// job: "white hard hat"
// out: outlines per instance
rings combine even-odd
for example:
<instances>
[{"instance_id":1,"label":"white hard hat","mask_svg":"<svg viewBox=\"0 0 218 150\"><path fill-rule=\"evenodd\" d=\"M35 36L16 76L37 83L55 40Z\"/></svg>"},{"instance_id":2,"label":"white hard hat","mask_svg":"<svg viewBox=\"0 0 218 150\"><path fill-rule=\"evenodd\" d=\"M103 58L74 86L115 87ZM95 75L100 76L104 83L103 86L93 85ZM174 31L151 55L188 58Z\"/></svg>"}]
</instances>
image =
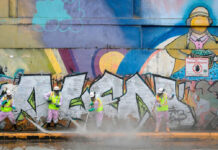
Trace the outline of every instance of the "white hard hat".
<instances>
[{"instance_id":1,"label":"white hard hat","mask_svg":"<svg viewBox=\"0 0 218 150\"><path fill-rule=\"evenodd\" d=\"M57 86L55 86L54 89L54 91L59 91L61 89Z\"/></svg>"},{"instance_id":2,"label":"white hard hat","mask_svg":"<svg viewBox=\"0 0 218 150\"><path fill-rule=\"evenodd\" d=\"M163 93L164 92L164 88L159 88L157 92L159 94Z\"/></svg>"},{"instance_id":3,"label":"white hard hat","mask_svg":"<svg viewBox=\"0 0 218 150\"><path fill-rule=\"evenodd\" d=\"M6 93L8 95L12 95L11 91L9 90L7 90Z\"/></svg>"},{"instance_id":4,"label":"white hard hat","mask_svg":"<svg viewBox=\"0 0 218 150\"><path fill-rule=\"evenodd\" d=\"M94 92L90 92L90 96L91 98L95 96L95 93Z\"/></svg>"}]
</instances>

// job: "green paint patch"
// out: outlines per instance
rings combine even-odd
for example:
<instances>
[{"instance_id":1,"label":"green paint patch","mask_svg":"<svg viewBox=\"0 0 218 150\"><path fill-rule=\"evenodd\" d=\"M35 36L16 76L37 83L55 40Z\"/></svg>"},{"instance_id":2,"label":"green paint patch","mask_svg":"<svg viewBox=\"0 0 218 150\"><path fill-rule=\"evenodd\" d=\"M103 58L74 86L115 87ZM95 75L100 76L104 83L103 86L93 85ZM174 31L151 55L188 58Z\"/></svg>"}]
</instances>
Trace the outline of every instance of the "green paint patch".
<instances>
[{"instance_id":1,"label":"green paint patch","mask_svg":"<svg viewBox=\"0 0 218 150\"><path fill-rule=\"evenodd\" d=\"M79 98L72 99L70 103L70 106L68 107L82 106L84 108L85 108L84 105L84 104L81 97L77 97Z\"/></svg>"},{"instance_id":2,"label":"green paint patch","mask_svg":"<svg viewBox=\"0 0 218 150\"><path fill-rule=\"evenodd\" d=\"M27 101L28 101L28 102L30 105L34 110L36 113L36 108L35 95L35 90L34 87L32 92L31 92L30 96Z\"/></svg>"},{"instance_id":3,"label":"green paint patch","mask_svg":"<svg viewBox=\"0 0 218 150\"><path fill-rule=\"evenodd\" d=\"M110 104L110 106L111 106L117 110L118 110L119 102L120 101L116 101L116 102Z\"/></svg>"},{"instance_id":4,"label":"green paint patch","mask_svg":"<svg viewBox=\"0 0 218 150\"><path fill-rule=\"evenodd\" d=\"M141 120L146 113L146 112L150 111L149 110L147 106L143 101L141 97L137 94L136 93L136 97L139 114Z\"/></svg>"},{"instance_id":5,"label":"green paint patch","mask_svg":"<svg viewBox=\"0 0 218 150\"><path fill-rule=\"evenodd\" d=\"M106 97L105 96L113 94L113 93L112 89L111 89L107 91L102 94L102 97Z\"/></svg>"},{"instance_id":6,"label":"green paint patch","mask_svg":"<svg viewBox=\"0 0 218 150\"><path fill-rule=\"evenodd\" d=\"M22 110L21 111L18 116L17 119L17 121L21 121L25 119L27 117L32 120L33 120L31 116L26 112Z\"/></svg>"}]
</instances>

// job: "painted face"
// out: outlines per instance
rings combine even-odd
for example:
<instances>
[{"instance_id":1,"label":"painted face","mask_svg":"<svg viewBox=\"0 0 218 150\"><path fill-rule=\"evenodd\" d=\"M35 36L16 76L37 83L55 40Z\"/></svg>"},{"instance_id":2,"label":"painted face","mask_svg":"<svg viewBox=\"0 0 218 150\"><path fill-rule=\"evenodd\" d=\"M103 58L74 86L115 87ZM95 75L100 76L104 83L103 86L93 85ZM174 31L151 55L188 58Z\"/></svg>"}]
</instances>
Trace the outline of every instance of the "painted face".
<instances>
[{"instance_id":1,"label":"painted face","mask_svg":"<svg viewBox=\"0 0 218 150\"><path fill-rule=\"evenodd\" d=\"M191 25L190 23L192 29L193 29L194 32L199 33L204 33L206 31L208 26L210 25L209 20L207 17L201 16L195 16L197 17L193 17L191 21Z\"/></svg>"}]
</instances>

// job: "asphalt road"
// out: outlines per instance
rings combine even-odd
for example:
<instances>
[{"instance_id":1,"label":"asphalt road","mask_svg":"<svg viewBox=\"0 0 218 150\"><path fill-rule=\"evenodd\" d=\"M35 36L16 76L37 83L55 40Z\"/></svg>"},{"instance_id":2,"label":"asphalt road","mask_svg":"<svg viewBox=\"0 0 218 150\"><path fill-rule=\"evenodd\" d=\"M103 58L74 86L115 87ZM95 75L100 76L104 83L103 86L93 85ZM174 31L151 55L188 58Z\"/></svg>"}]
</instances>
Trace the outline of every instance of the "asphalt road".
<instances>
[{"instance_id":1,"label":"asphalt road","mask_svg":"<svg viewBox=\"0 0 218 150\"><path fill-rule=\"evenodd\" d=\"M176 139L166 140L162 139L134 138L115 138L111 139L107 139L89 140L80 139L66 140L41 140L37 139L25 140L9 140L11 141L0 140L0 150L18 150L22 149L29 150L36 150L40 149L45 150L55 150L53 149L62 150L116 150L213 150L218 149L218 141L216 140L210 140L204 139L206 140L184 139Z\"/></svg>"}]
</instances>

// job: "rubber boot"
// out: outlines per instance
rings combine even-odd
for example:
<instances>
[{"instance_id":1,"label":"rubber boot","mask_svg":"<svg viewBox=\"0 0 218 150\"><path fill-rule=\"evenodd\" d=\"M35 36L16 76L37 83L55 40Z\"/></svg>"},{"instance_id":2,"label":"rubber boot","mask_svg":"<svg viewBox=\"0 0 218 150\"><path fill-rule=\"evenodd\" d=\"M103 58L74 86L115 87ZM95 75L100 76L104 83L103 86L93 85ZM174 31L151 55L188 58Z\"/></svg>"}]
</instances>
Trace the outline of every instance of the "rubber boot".
<instances>
[{"instance_id":1,"label":"rubber boot","mask_svg":"<svg viewBox=\"0 0 218 150\"><path fill-rule=\"evenodd\" d=\"M56 130L57 126L57 123L54 123L54 127Z\"/></svg>"}]
</instances>

